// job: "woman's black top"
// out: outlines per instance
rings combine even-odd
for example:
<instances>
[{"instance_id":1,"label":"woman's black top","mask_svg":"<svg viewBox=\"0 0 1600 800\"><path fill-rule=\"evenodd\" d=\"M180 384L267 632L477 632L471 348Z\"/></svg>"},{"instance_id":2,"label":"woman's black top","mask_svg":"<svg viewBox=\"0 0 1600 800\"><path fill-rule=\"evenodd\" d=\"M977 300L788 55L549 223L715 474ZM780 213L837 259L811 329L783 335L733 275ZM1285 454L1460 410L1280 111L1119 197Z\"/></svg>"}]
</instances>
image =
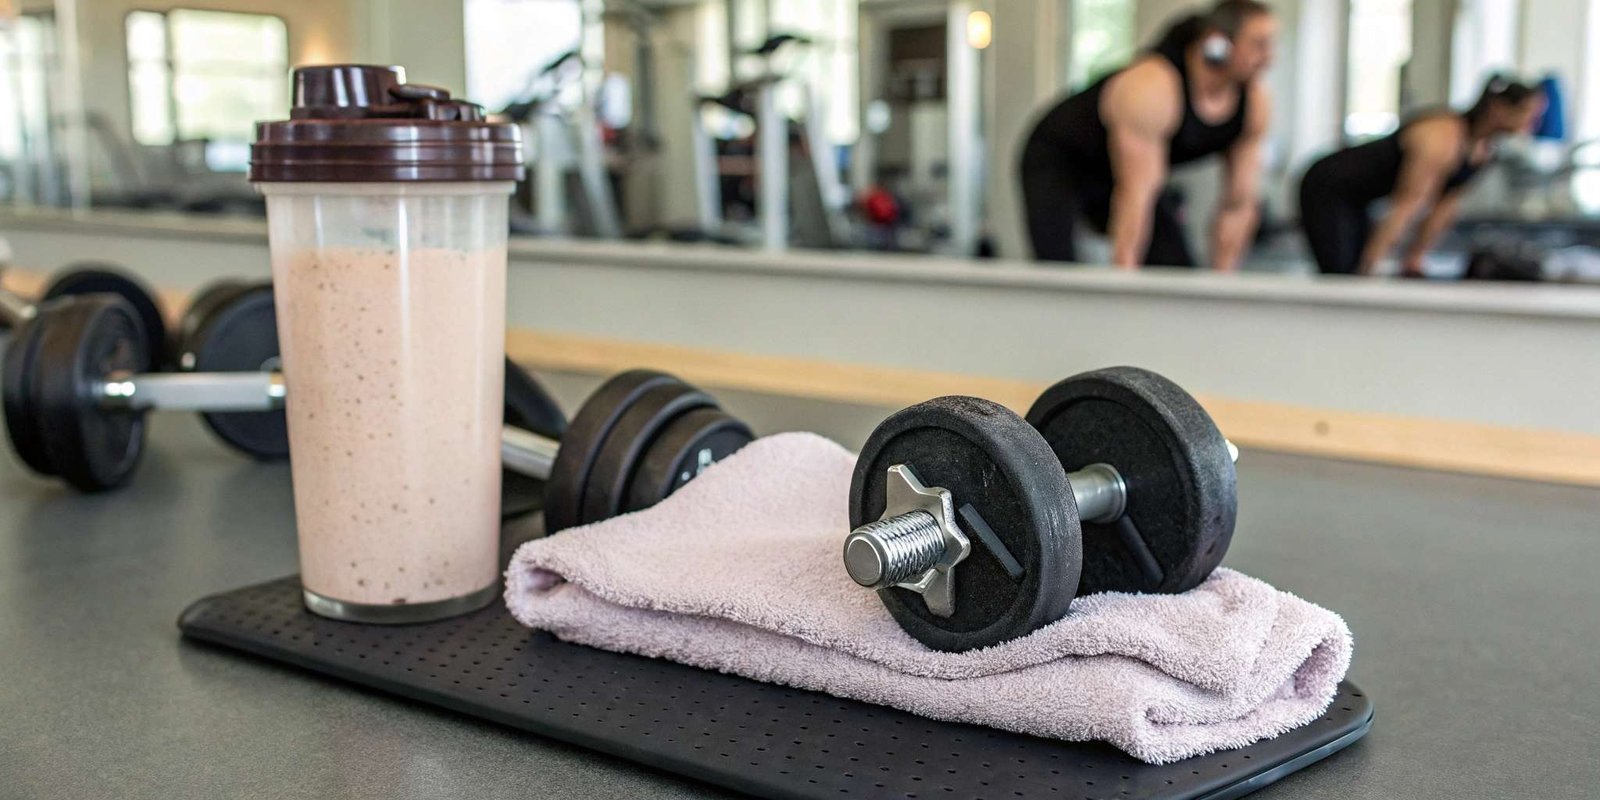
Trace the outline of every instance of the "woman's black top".
<instances>
[{"instance_id":1,"label":"woman's black top","mask_svg":"<svg viewBox=\"0 0 1600 800\"><path fill-rule=\"evenodd\" d=\"M1118 72L1104 77L1080 93L1070 96L1047 112L1036 125L1029 148L1050 148L1065 158L1057 163L1068 164L1075 175L1081 178L1110 180L1112 176L1108 130L1100 114L1101 98L1108 83ZM1159 45L1152 53L1166 59L1178 71L1183 93L1183 119L1168 145L1168 166L1180 165L1231 148L1243 135L1248 109L1248 94L1241 85L1235 111L1231 117L1216 124L1206 123L1196 112L1192 101L1186 58L1187 42L1180 39Z\"/></svg>"},{"instance_id":2,"label":"woman's black top","mask_svg":"<svg viewBox=\"0 0 1600 800\"><path fill-rule=\"evenodd\" d=\"M1339 199L1367 203L1390 196L1396 190L1405 157L1403 138L1412 125L1421 120L1436 118L1441 114L1436 112L1413 117L1393 133L1378 139L1334 152L1318 161L1307 174L1308 180L1313 180L1319 192L1335 194ZM1442 192L1448 193L1467 184L1483 167L1483 163L1473 163L1470 152L1464 154L1444 185Z\"/></svg>"}]
</instances>

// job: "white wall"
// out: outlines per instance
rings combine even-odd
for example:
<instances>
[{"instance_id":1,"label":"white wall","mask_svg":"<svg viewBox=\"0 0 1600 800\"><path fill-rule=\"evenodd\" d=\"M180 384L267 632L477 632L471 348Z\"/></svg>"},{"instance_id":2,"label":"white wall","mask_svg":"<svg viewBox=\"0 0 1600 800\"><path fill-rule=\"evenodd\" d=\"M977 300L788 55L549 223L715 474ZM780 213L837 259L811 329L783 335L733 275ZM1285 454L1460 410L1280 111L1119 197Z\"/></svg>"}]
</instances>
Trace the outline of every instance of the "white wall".
<instances>
[{"instance_id":1,"label":"white wall","mask_svg":"<svg viewBox=\"0 0 1600 800\"><path fill-rule=\"evenodd\" d=\"M1317 157L1337 146L1341 137L1345 80L1347 12L1345 0L1303 0L1298 6L1292 41L1286 39L1279 69L1292 70L1293 81L1289 89L1276 95L1276 101L1284 108L1290 119L1285 156L1292 182Z\"/></svg>"},{"instance_id":2,"label":"white wall","mask_svg":"<svg viewBox=\"0 0 1600 800\"><path fill-rule=\"evenodd\" d=\"M1578 95L1573 98L1575 109L1572 119L1577 128L1575 140L1581 141L1600 137L1600 84L1600 66L1600 0L1590 0L1584 25L1587 41L1596 44L1590 47L1585 58L1582 73L1574 78L1573 94Z\"/></svg>"},{"instance_id":3,"label":"white wall","mask_svg":"<svg viewBox=\"0 0 1600 800\"><path fill-rule=\"evenodd\" d=\"M1448 103L1450 95L1452 38L1458 0L1412 0L1413 12L1412 39L1412 59L1406 70L1403 97L1414 107Z\"/></svg>"},{"instance_id":4,"label":"white wall","mask_svg":"<svg viewBox=\"0 0 1600 800\"><path fill-rule=\"evenodd\" d=\"M655 30L656 117L662 136L656 167L658 175L651 185L655 223L671 228L689 228L698 224L693 146L688 136L695 107L691 99L696 91L697 51L711 45L707 35L709 22L703 10L691 7L660 10L660 23Z\"/></svg>"},{"instance_id":5,"label":"white wall","mask_svg":"<svg viewBox=\"0 0 1600 800\"><path fill-rule=\"evenodd\" d=\"M1135 24L1137 35L1137 44L1142 47L1152 44L1169 23L1176 20L1179 15L1194 12L1202 9L1210 3L1205 0L1137 0Z\"/></svg>"},{"instance_id":6,"label":"white wall","mask_svg":"<svg viewBox=\"0 0 1600 800\"><path fill-rule=\"evenodd\" d=\"M349 33L348 50L361 61L384 64L398 64L407 68L408 80L444 87L459 97L466 92L466 80L463 0L306 0L291 5L317 7L335 7L344 2L361 14L355 29Z\"/></svg>"},{"instance_id":7,"label":"white wall","mask_svg":"<svg viewBox=\"0 0 1600 800\"><path fill-rule=\"evenodd\" d=\"M1071 29L1063 0L1004 0L993 5L993 41L984 55L982 92L986 117L987 143L989 228L1003 257L1027 258L1030 253L1017 178L1022 149L1037 117L1046 105L1056 101L1064 86L1066 53L1061 47L1062 31Z\"/></svg>"},{"instance_id":8,"label":"white wall","mask_svg":"<svg viewBox=\"0 0 1600 800\"><path fill-rule=\"evenodd\" d=\"M1579 124L1596 114L1582 89L1588 88L1591 96L1595 88L1584 86L1589 77L1587 68L1593 57L1591 51L1600 50L1600 42L1590 38L1591 16L1597 13L1591 0L1526 0L1523 10L1520 47L1520 70L1526 77L1537 78L1549 72L1557 73L1567 91L1566 104L1569 124ZM1590 131L1590 136L1600 131Z\"/></svg>"},{"instance_id":9,"label":"white wall","mask_svg":"<svg viewBox=\"0 0 1600 800\"><path fill-rule=\"evenodd\" d=\"M1533 74L1556 71L1569 81L1582 74L1586 41L1587 27L1584 23L1588 15L1590 3L1585 0L1524 0L1521 30L1520 65L1523 72Z\"/></svg>"}]
</instances>

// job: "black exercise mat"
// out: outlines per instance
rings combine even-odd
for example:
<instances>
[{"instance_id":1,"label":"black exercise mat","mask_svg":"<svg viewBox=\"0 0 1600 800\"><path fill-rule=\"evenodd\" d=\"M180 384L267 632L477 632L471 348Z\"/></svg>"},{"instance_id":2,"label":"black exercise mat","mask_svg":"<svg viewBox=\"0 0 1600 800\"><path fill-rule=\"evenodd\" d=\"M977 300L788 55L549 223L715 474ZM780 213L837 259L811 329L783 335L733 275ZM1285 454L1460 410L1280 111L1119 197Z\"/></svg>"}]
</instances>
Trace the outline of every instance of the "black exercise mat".
<instances>
[{"instance_id":1,"label":"black exercise mat","mask_svg":"<svg viewBox=\"0 0 1600 800\"><path fill-rule=\"evenodd\" d=\"M744 792L771 797L1052 798L1232 798L1248 793L1336 752L1363 736L1372 724L1373 705L1355 686L1345 683L1327 715L1308 726L1247 748L1160 766L1145 765L1106 745L1068 743L931 720L890 709L651 659L569 644L524 628L499 604L444 622L406 626L367 626L328 620L304 611L296 576L207 597L191 605L178 621L184 635L501 723Z\"/></svg>"}]
</instances>

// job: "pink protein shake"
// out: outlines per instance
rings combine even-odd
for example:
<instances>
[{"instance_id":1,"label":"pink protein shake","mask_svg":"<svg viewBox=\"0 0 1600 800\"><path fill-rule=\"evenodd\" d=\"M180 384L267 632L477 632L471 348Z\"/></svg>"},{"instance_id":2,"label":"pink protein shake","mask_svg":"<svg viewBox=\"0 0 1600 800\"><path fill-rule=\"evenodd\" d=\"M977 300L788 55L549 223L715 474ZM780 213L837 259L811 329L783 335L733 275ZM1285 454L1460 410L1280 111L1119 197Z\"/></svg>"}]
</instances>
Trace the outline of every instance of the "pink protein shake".
<instances>
[{"instance_id":1,"label":"pink protein shake","mask_svg":"<svg viewBox=\"0 0 1600 800\"><path fill-rule=\"evenodd\" d=\"M266 197L287 406L302 585L307 608L322 615L363 622L419 622L458 614L483 606L498 596L500 441L503 376L507 197L522 167L515 127L484 123L477 107L455 102L440 90L406 84L397 68L335 66L297 69L293 120L261 125L252 156L252 178Z\"/></svg>"},{"instance_id":2,"label":"pink protein shake","mask_svg":"<svg viewBox=\"0 0 1600 800\"><path fill-rule=\"evenodd\" d=\"M284 356L290 393L288 407L302 578L306 590L341 602L380 605L429 603L472 594L493 584L497 575L505 252L428 249L408 251L332 248L294 251L273 258ZM322 364L323 370L296 370L300 364Z\"/></svg>"}]
</instances>

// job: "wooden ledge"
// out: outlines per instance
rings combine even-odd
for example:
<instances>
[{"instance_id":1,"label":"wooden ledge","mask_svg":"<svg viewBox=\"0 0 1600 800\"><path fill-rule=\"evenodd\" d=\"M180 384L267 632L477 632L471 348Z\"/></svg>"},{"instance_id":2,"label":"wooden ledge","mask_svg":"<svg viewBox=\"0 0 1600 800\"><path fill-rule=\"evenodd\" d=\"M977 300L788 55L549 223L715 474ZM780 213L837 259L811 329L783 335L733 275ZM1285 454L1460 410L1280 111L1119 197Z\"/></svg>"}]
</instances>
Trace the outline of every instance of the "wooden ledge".
<instances>
[{"instance_id":1,"label":"wooden ledge","mask_svg":"<svg viewBox=\"0 0 1600 800\"><path fill-rule=\"evenodd\" d=\"M1231 441L1248 448L1456 472L1594 486L1600 486L1600 436L1497 426L1478 423L1313 408L1202 395L1197 397ZM666 345L524 330L508 331L508 354L531 369L605 375L640 366L671 372L699 386L895 409L941 395L964 394L988 398L1023 413L1046 387L1045 383Z\"/></svg>"}]
</instances>

